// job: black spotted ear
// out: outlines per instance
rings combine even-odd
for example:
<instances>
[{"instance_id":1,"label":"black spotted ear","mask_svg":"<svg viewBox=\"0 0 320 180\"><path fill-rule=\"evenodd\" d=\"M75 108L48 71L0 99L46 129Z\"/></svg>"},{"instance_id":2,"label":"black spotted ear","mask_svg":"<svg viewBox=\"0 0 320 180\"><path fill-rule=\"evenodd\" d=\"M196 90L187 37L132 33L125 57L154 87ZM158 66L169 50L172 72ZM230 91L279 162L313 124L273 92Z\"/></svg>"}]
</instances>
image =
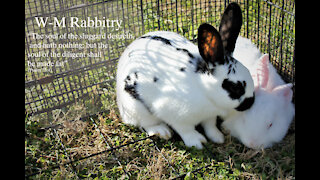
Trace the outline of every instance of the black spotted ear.
<instances>
[{"instance_id":1,"label":"black spotted ear","mask_svg":"<svg viewBox=\"0 0 320 180\"><path fill-rule=\"evenodd\" d=\"M230 3L226 9L222 17L219 29L224 49L226 54L232 53L234 50L236 41L240 31L242 24L242 15L240 6L236 3Z\"/></svg>"},{"instance_id":2,"label":"black spotted ear","mask_svg":"<svg viewBox=\"0 0 320 180\"><path fill-rule=\"evenodd\" d=\"M208 24L204 23L198 28L198 47L200 54L204 60L208 63L210 63L209 62L213 64L217 62L217 63L222 64L224 63L224 53L221 38L219 32L212 26Z\"/></svg>"}]
</instances>

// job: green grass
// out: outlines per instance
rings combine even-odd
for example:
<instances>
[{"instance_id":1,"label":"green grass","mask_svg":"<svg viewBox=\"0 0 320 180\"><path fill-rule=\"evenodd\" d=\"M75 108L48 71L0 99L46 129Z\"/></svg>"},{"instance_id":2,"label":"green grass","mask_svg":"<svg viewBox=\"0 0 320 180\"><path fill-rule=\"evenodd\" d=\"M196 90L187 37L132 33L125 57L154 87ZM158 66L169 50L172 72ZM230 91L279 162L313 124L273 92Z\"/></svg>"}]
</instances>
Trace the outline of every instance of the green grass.
<instances>
[{"instance_id":1,"label":"green grass","mask_svg":"<svg viewBox=\"0 0 320 180\"><path fill-rule=\"evenodd\" d=\"M166 179L178 177L185 174L184 179L250 179L254 178L261 179L284 178L295 179L295 144L294 123L290 128L289 132L282 142L269 149L259 150L248 149L237 140L226 133L226 142L222 144L207 143L205 148L201 150L186 147L180 139L176 137L169 140L164 140L157 137L153 137L138 141L148 136L137 128L122 123L115 103L115 93L110 90L109 101L105 105L110 111L93 117L81 119L86 113L88 108L79 103L63 110L57 110L53 112L52 124L60 125L44 130L44 127L50 127L50 123L42 124L46 118L39 116L26 117L25 162L26 174L31 174L41 169L41 173L30 177L32 179L67 179L79 177L93 179ZM101 152L103 153L82 160L78 160ZM105 152L112 147L120 147L113 151ZM76 161L71 164L66 164L71 160ZM139 142L131 144L134 140ZM124 172L127 171L127 177Z\"/></svg>"}]
</instances>

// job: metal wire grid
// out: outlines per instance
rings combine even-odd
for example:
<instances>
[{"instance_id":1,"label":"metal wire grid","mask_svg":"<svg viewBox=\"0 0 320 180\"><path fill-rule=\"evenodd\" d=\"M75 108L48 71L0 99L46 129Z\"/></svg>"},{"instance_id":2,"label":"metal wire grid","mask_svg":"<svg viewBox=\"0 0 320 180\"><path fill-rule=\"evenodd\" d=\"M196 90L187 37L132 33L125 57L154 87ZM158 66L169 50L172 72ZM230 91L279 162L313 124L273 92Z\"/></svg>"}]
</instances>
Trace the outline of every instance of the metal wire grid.
<instances>
[{"instance_id":1,"label":"metal wire grid","mask_svg":"<svg viewBox=\"0 0 320 180\"><path fill-rule=\"evenodd\" d=\"M69 39L61 40L47 39L41 40L32 38L30 34L35 32L40 34L69 33L79 34L84 33L89 34L129 32L136 37L153 30L168 30L176 32L195 42L196 38L196 29L202 22L208 22L218 27L221 15L229 1L211 1L207 0L201 1L190 0L185 3L181 1L157 0L152 0L145 2L141 0L123 1L114 0L104 1L72 1L54 0L50 1L38 0L27 0L25 11L25 49L26 57L25 62L26 66L25 83L25 106L27 115L46 114L49 120L52 115L52 110L67 107L77 101L87 104L93 103L98 107L88 113L87 121L91 121L99 132L106 146L106 150L73 160L55 130L56 125L51 123L47 130L51 128L53 136L57 137L66 156L68 161L61 165L52 166L52 169L66 167L72 172L76 174L73 163L108 153L116 161L118 165L122 166L115 152L125 146L149 139L157 151L161 153L153 137L134 140L118 146L110 146L108 139L101 131L99 126L91 116L100 111L105 111L101 105L101 96L109 93L108 87L112 87L115 75L116 63L124 49L132 41L127 39L122 41L97 39L90 42L107 43L108 47L102 54L101 58L58 58L48 57L51 62L66 61L65 66L59 67L53 66L51 72L28 72L28 62L35 62L48 61L48 58L28 57L27 53L46 52L62 53L69 50L61 48L52 49L28 48L31 43L71 43L76 42ZM286 81L294 83L295 71L294 45L295 11L294 1L272 1L262 0L246 1L236 1L242 6L244 23L241 31L241 35L249 38L255 42L263 53L270 53L271 61ZM74 29L70 27L62 28L55 28L48 26L44 28L38 28L35 23L34 17L104 17L123 20L123 27L119 32L108 28L88 28ZM166 161L176 174L176 177L182 177L186 174L180 174L170 165L170 161L163 155ZM38 169L25 176L29 177L39 173L43 170ZM83 51L99 52L100 49L88 48ZM199 167L195 172L207 167ZM212 154L208 148L208 153L214 159ZM128 172L124 171L124 175L128 176ZM74 48L72 52L78 52Z\"/></svg>"},{"instance_id":2,"label":"metal wire grid","mask_svg":"<svg viewBox=\"0 0 320 180\"><path fill-rule=\"evenodd\" d=\"M52 66L52 72L29 73L27 69L25 78L26 94L26 110L28 114L41 113L65 106L74 102L78 99L87 96L94 88L103 83L107 83L113 78L112 69L115 69L115 64L117 59L125 47L125 42L120 42L116 44L112 42L103 42L108 44L107 54L103 53L102 58L85 58L81 59L77 58L59 58L49 57L49 60L56 63L58 61L63 62L67 61L63 67ZM69 39L61 40L45 39L47 40L39 40L30 38L33 32L41 34L56 34L70 33L79 34L83 33L90 34L97 34L100 32L106 32L110 29L85 29L57 28L55 29L51 26L46 26L46 28L38 28L35 24L35 17L40 16L44 17L49 16L55 16L59 18L64 17L88 17L93 16L97 17L105 16L109 17L111 13L113 19L120 18L118 13L113 12L121 9L118 1L110 2L106 4L99 3L91 4L84 4L84 1L67 1L70 3L66 3L59 1L53 1L53 7L59 11L55 12L50 11L51 3L46 5L41 5L40 7L47 7L48 12L43 8L39 11L36 3L45 1L37 1L32 2L28 1L30 16L26 16L26 54L29 53L43 52L43 49L32 49L27 47L32 43L54 43L59 44L76 42ZM35 62L48 61L48 58L41 58L27 58L25 62ZM46 51L60 53L68 52L71 50L60 48L61 49L45 49ZM89 48L82 51L98 52L98 49ZM72 49L72 53L81 52L81 49ZM103 40L97 40L96 43ZM51 1L46 1L48 3Z\"/></svg>"}]
</instances>

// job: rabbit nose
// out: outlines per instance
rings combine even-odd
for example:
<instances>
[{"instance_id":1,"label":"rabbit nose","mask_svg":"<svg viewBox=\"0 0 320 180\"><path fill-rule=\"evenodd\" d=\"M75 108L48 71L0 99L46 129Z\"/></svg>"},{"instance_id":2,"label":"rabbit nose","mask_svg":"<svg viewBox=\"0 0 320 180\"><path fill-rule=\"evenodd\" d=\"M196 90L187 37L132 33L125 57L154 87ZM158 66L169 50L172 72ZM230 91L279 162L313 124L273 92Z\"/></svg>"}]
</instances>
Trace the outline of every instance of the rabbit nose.
<instances>
[{"instance_id":1,"label":"rabbit nose","mask_svg":"<svg viewBox=\"0 0 320 180\"><path fill-rule=\"evenodd\" d=\"M253 96L249 98L245 98L243 102L237 107L235 109L238 111L244 111L248 109L253 105L255 98L255 96Z\"/></svg>"}]
</instances>

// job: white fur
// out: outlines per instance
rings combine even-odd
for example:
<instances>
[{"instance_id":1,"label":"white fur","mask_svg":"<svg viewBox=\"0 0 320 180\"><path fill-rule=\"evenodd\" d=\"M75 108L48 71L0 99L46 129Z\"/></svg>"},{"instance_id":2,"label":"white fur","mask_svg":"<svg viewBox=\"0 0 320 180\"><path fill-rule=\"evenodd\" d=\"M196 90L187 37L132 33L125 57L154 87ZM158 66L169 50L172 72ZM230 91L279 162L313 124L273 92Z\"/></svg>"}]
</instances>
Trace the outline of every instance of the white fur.
<instances>
[{"instance_id":1,"label":"white fur","mask_svg":"<svg viewBox=\"0 0 320 180\"><path fill-rule=\"evenodd\" d=\"M163 37L170 40L173 46L163 44L163 42L146 38L140 38L131 43L122 55L118 63L117 76L117 101L121 117L125 123L130 124L144 128L149 135L157 134L161 137L167 139L171 137L171 132L167 125L170 125L182 138L186 146L194 146L198 148L202 148L202 142L206 142L206 138L195 130L195 126L201 123L204 128L206 134L210 140L221 144L224 140L223 135L215 126L217 116L226 116L229 110L235 108L247 97L252 97L254 89L252 78L247 68L238 62L234 65L236 73L227 74L229 64L215 66L214 74L198 73L195 72L195 62L203 59L199 53L198 47L183 37L173 32L158 31L148 33L143 36L151 36L155 35ZM237 83L237 80L246 82L245 94L239 99L232 100L221 86L222 82L227 78ZM124 90L125 84L125 79L129 76L134 79L134 73L138 74L137 83L137 91L141 100L137 100ZM176 50L177 47L187 49L194 57L194 64L189 63L190 58L186 52ZM179 69L184 66L186 71L182 72ZM153 81L156 76L157 82Z\"/></svg>"},{"instance_id":2,"label":"white fur","mask_svg":"<svg viewBox=\"0 0 320 180\"><path fill-rule=\"evenodd\" d=\"M256 98L254 104L249 110L242 112L235 112L227 118L226 118L222 125L229 130L231 134L239 139L245 146L256 149L271 147L274 143L279 142L283 139L295 114L294 106L291 101L292 97L292 83L286 84L277 73L276 70L269 61L268 55L262 55L255 45L249 40L242 37L238 37L233 55L237 59L245 65L250 71L254 78ZM264 80L268 84L262 85ZM263 64L263 60L267 62ZM272 122L272 125L269 129L269 127Z\"/></svg>"}]
</instances>

